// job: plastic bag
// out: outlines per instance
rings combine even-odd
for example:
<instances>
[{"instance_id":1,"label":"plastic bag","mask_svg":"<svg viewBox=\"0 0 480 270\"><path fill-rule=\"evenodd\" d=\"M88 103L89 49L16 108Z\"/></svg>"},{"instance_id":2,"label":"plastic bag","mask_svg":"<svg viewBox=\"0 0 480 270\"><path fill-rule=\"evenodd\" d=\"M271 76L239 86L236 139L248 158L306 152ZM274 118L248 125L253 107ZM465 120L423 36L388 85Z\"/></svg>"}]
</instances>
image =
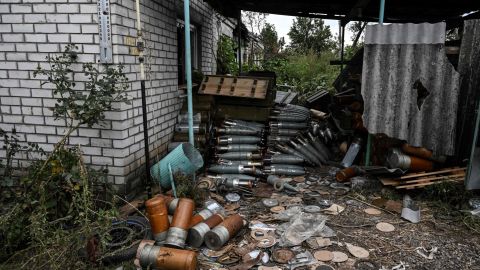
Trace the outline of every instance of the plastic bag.
<instances>
[{"instance_id":1,"label":"plastic bag","mask_svg":"<svg viewBox=\"0 0 480 270\"><path fill-rule=\"evenodd\" d=\"M324 229L327 218L320 214L300 213L300 214L290 219L290 224L286 230L282 234L280 238L279 245L283 247L287 247L299 245L304 241L313 236L320 233Z\"/></svg>"}]
</instances>

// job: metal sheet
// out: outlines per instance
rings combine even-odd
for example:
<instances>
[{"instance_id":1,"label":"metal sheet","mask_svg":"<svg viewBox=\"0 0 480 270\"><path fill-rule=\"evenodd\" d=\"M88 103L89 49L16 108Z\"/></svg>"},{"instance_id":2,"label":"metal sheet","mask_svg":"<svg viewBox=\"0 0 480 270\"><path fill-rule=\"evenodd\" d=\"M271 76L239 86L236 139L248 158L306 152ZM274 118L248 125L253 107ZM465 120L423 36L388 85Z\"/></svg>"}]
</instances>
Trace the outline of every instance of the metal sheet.
<instances>
[{"instance_id":1,"label":"metal sheet","mask_svg":"<svg viewBox=\"0 0 480 270\"><path fill-rule=\"evenodd\" d=\"M445 33L446 23L438 23L432 24L426 23L418 24L408 23L406 24L394 24L382 25L378 24L374 25L367 25L365 36L365 44L445 44Z\"/></svg>"},{"instance_id":2,"label":"metal sheet","mask_svg":"<svg viewBox=\"0 0 480 270\"><path fill-rule=\"evenodd\" d=\"M411 145L425 147L432 150L435 155L454 155L456 118L460 77L446 57L444 44L375 44L376 40L381 43L385 40L402 42L406 40L415 40L415 38L396 38L401 35L416 36L426 35L439 36L445 35L445 24L439 23L444 26L426 27L421 24L417 25L411 25L383 26L379 25L367 28L367 35L371 37L370 44L365 45L362 78L362 94L365 104L365 110L363 116L364 126L372 133L384 133L391 137L408 141ZM380 37L368 32L379 27L388 27L393 31L377 31L392 37ZM427 40L435 42L436 38L423 38L417 37L417 41ZM425 28L434 29L439 32L425 32Z\"/></svg>"}]
</instances>

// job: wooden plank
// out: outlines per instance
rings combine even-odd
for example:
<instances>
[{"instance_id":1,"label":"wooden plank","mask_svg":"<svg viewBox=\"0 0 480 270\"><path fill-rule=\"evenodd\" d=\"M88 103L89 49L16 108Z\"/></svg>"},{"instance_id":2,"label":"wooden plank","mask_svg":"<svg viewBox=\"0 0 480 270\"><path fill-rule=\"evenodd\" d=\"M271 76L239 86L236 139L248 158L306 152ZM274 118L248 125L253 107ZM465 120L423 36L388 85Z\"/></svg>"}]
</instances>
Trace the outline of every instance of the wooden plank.
<instances>
[{"instance_id":1,"label":"wooden plank","mask_svg":"<svg viewBox=\"0 0 480 270\"><path fill-rule=\"evenodd\" d=\"M419 173L412 174L408 174L399 178L400 179L406 179L413 178L421 176L426 176L438 174L444 173L457 171L461 170L465 170L467 168L465 167L461 168L451 168L438 171L430 172L426 173L422 173L418 174Z\"/></svg>"},{"instance_id":2,"label":"wooden plank","mask_svg":"<svg viewBox=\"0 0 480 270\"><path fill-rule=\"evenodd\" d=\"M446 180L444 181L438 181L422 183L418 184L405 185L401 185L394 187L397 189L409 189L422 188L426 186L437 184L445 182L462 182L464 181L464 177L462 177L462 178Z\"/></svg>"},{"instance_id":3,"label":"wooden plank","mask_svg":"<svg viewBox=\"0 0 480 270\"><path fill-rule=\"evenodd\" d=\"M418 179L404 181L400 181L401 184L406 183L411 183L429 181L434 181L443 179L448 178L454 178L458 177L465 176L465 172L462 172L462 173L450 175L445 175L433 177L420 178Z\"/></svg>"},{"instance_id":4,"label":"wooden plank","mask_svg":"<svg viewBox=\"0 0 480 270\"><path fill-rule=\"evenodd\" d=\"M444 179L450 177L458 177L465 176L467 172L463 171L462 172L454 174L445 175L441 175L432 177L427 177L415 179L404 181L400 178L380 178L380 182L381 181L383 185L390 186L396 186L401 185L406 183L425 182L439 180ZM453 172L457 171L458 170L454 170Z\"/></svg>"}]
</instances>

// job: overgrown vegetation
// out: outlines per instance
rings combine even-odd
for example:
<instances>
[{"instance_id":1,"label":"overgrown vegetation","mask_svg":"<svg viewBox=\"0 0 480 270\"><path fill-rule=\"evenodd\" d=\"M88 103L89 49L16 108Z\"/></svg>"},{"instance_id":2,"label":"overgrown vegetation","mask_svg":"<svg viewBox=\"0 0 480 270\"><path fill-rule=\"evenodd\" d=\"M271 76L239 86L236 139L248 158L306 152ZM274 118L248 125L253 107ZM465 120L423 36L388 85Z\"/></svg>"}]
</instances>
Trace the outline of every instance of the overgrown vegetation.
<instances>
[{"instance_id":1,"label":"overgrown vegetation","mask_svg":"<svg viewBox=\"0 0 480 270\"><path fill-rule=\"evenodd\" d=\"M124 92L127 87L127 79L122 71L122 66L115 67L105 66L101 69L92 63L79 64L75 46L69 44L63 53L57 56L47 57L48 67L39 66L34 75L45 75L44 85L51 85L57 102L52 110L56 119L64 119L67 125L64 136L58 141L52 152L46 153L35 144L21 142L15 131L10 134L4 131L0 132L4 139L2 148L7 152L6 158L0 162L4 174L1 180L3 205L0 217L0 258L3 262L0 267L6 269L87 269L101 260L101 256L88 257L85 249L88 240L96 236L102 237L111 226L112 219L116 216L114 203L106 194L109 190L106 177L106 170L93 170L84 164L80 146L66 147L69 136L81 126L91 127L101 123L105 118L105 112L111 110L115 102L127 102L127 97ZM31 163L27 168L15 168L12 164L13 159L27 159ZM37 153L33 159L31 153ZM81 72L73 71L80 68ZM100 242L99 250L103 249Z\"/></svg>"}]
</instances>

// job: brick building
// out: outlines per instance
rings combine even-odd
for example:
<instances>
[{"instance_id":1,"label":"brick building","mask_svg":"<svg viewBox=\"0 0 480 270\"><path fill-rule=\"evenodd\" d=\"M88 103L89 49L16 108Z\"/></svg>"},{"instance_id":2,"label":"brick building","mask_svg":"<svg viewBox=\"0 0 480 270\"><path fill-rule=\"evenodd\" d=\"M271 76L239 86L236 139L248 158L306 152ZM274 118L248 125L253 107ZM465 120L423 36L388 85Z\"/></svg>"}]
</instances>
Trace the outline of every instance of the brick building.
<instances>
[{"instance_id":1,"label":"brick building","mask_svg":"<svg viewBox=\"0 0 480 270\"><path fill-rule=\"evenodd\" d=\"M79 60L85 62L100 61L99 31L97 9L97 0L1 0L0 6L0 128L9 131L14 127L23 141L36 142L46 150L51 150L64 132L65 122L55 120L50 109L55 103L51 89L41 83L41 78L34 78L33 72L47 56L62 51L66 44L73 43L79 46ZM113 64L123 63L130 82L129 95L132 99L132 105L118 104L119 111L107 112L104 127L82 128L69 140L71 145L80 144L85 155L85 161L93 165L108 166L111 180L122 194L132 193L141 183L140 175L144 167L143 135L138 62L132 42L136 36L135 0L109 0L112 41ZM178 88L183 79L183 1L167 0L143 0L141 9L146 51L148 122L151 155L156 161L163 155L170 140L182 101ZM193 68L208 74L214 73L216 69L215 61L216 41L221 33L232 35L232 29L236 24L234 20L221 17L203 0L192 0L191 7ZM0 149L0 156L5 155Z\"/></svg>"}]
</instances>

